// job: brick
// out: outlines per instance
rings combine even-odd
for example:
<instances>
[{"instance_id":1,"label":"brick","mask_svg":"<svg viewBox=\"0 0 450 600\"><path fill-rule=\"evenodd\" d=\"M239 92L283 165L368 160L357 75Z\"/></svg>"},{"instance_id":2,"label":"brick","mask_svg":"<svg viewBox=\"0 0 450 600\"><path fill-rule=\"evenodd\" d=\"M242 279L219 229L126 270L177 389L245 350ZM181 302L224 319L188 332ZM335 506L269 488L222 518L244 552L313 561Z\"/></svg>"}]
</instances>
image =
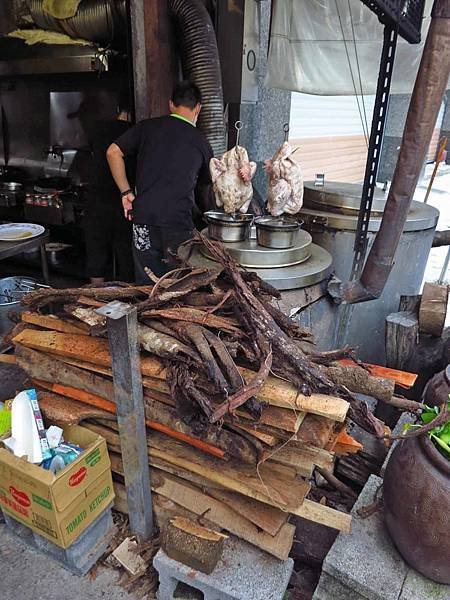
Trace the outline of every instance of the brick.
<instances>
[{"instance_id":1,"label":"brick","mask_svg":"<svg viewBox=\"0 0 450 600\"><path fill-rule=\"evenodd\" d=\"M394 547L385 528L381 511L376 512L366 519L360 518L356 512L360 507L371 505L374 501L376 491L383 481L379 478L372 475L367 482L352 511L353 517L351 534L340 534L326 558L323 566L323 570L342 584L368 600L398 600L408 567Z\"/></svg>"},{"instance_id":2,"label":"brick","mask_svg":"<svg viewBox=\"0 0 450 600\"><path fill-rule=\"evenodd\" d=\"M202 592L205 600L281 600L284 595L292 573L293 567L292 559L283 562L241 540L232 536L225 542L223 554L212 574L206 575L168 557L163 550L159 550L153 561L154 568L159 572L160 582L160 587L158 591L158 600L172 600L175 591L180 581Z\"/></svg>"}]
</instances>

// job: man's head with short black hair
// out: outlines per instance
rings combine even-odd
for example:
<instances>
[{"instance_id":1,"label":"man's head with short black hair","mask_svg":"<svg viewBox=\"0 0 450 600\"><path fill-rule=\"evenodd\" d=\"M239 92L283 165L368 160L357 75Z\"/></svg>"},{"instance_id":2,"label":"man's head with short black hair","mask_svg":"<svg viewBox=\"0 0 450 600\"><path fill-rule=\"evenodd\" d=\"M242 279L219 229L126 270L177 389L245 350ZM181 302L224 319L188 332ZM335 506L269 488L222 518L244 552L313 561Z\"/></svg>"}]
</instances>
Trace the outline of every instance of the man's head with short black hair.
<instances>
[{"instance_id":1,"label":"man's head with short black hair","mask_svg":"<svg viewBox=\"0 0 450 600\"><path fill-rule=\"evenodd\" d=\"M184 107L193 110L199 105L201 105L201 101L202 101L200 89L194 84L189 81L181 81L175 85L172 95L171 100L175 107Z\"/></svg>"}]
</instances>

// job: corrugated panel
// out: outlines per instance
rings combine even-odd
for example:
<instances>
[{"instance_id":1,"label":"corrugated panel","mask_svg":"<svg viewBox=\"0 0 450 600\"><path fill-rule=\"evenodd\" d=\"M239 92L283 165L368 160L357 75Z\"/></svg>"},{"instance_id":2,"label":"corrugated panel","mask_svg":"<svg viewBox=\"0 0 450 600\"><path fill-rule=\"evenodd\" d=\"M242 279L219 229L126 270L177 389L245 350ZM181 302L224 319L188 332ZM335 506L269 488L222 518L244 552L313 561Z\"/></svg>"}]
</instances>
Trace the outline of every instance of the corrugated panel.
<instances>
[{"instance_id":1,"label":"corrugated panel","mask_svg":"<svg viewBox=\"0 0 450 600\"><path fill-rule=\"evenodd\" d=\"M365 134L358 108L356 96L319 96L296 93L292 93L291 104L290 131L289 136L294 139L321 137L356 136ZM364 96L365 113L369 131L371 124L375 96ZM364 114L361 97L358 98L361 113Z\"/></svg>"},{"instance_id":2,"label":"corrugated panel","mask_svg":"<svg viewBox=\"0 0 450 600\"><path fill-rule=\"evenodd\" d=\"M314 179L317 173L324 173L326 180L349 182L361 182L364 177L367 149L365 139L362 135L348 136L335 137L321 137L306 139L290 139L292 146L299 148L295 155L301 166L305 179Z\"/></svg>"}]
</instances>

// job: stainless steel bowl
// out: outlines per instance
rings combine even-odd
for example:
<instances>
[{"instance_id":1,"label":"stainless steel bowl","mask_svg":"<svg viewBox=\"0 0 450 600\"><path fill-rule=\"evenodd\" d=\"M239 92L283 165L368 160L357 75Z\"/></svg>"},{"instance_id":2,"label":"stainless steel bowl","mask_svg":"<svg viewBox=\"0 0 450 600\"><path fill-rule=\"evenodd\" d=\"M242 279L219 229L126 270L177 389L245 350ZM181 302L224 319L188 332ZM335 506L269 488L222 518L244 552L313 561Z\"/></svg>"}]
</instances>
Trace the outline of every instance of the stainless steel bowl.
<instances>
[{"instance_id":1,"label":"stainless steel bowl","mask_svg":"<svg viewBox=\"0 0 450 600\"><path fill-rule=\"evenodd\" d=\"M230 214L218 211L209 211L203 214L208 224L208 234L211 239L227 242L238 242L248 239L251 225L253 219L253 215L249 214L236 213Z\"/></svg>"},{"instance_id":2,"label":"stainless steel bowl","mask_svg":"<svg viewBox=\"0 0 450 600\"><path fill-rule=\"evenodd\" d=\"M277 249L289 248L294 245L296 233L303 223L288 217L282 216L280 217L266 216L255 218L256 233L257 237L257 243L261 246L269 248L279 248Z\"/></svg>"}]
</instances>

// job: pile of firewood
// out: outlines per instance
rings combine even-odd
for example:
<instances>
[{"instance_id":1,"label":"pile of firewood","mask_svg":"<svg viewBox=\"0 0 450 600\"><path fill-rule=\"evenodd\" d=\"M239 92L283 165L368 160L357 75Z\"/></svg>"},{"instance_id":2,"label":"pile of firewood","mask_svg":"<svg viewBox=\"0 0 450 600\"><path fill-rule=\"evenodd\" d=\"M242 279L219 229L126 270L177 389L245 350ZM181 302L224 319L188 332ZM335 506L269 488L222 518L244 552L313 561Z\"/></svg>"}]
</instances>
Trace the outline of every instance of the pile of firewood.
<instances>
[{"instance_id":1,"label":"pile of firewood","mask_svg":"<svg viewBox=\"0 0 450 600\"><path fill-rule=\"evenodd\" d=\"M352 393L375 386L379 396L393 393L361 367L344 365L337 360L351 356L350 350L319 352L315 347L310 333L285 316L273 303L280 293L251 273L241 271L221 245L199 236L195 243L204 243L219 265L217 270L192 268L184 264L158 280L149 272L149 286L135 286L119 283L65 290L45 289L28 294L23 301L29 308L12 334L17 363L28 373L38 390L41 409L46 419L62 423L80 423L105 437L110 451L113 471L118 477L117 493L119 507L126 511L126 496L120 483L123 471L105 318L95 310L114 299L134 305L137 310L149 462L156 510L169 501L175 513L202 515L207 523L226 530L284 560L289 555L295 528L288 521L290 513L348 532L351 517L310 498L311 476L316 467L326 474L331 472L335 454L357 451L360 447L345 432L347 416L381 437L385 428Z\"/></svg>"}]
</instances>

